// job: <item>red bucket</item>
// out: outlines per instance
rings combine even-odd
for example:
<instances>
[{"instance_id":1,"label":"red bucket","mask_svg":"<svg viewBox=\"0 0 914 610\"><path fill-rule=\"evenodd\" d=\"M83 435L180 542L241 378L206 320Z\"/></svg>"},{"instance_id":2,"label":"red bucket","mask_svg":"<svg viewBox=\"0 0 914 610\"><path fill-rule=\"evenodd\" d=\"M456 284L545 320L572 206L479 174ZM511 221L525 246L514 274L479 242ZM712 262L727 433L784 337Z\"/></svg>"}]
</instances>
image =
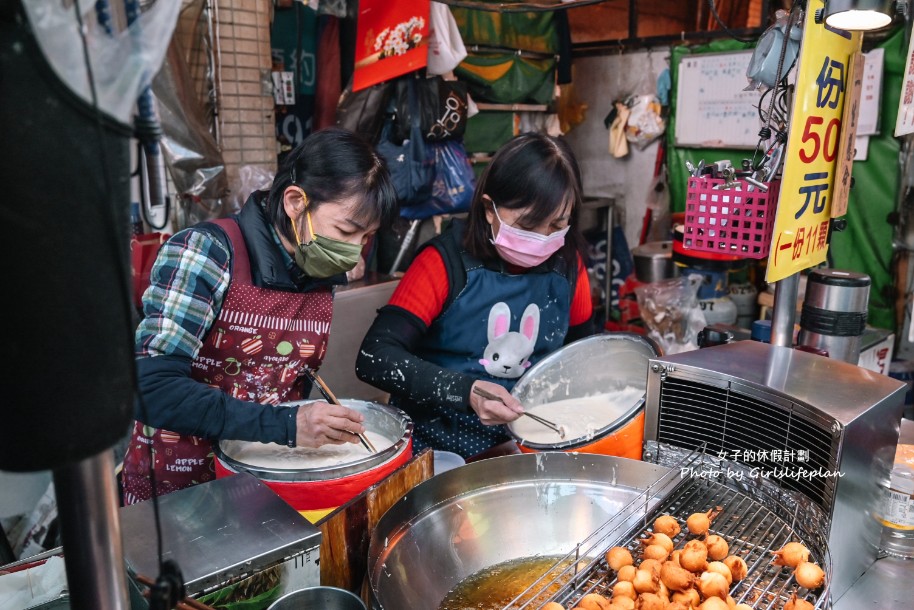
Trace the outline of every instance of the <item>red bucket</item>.
<instances>
[{"instance_id":1,"label":"red bucket","mask_svg":"<svg viewBox=\"0 0 914 610\"><path fill-rule=\"evenodd\" d=\"M222 441L214 446L216 478L228 476L244 470L256 476L311 522L316 522L372 485L380 481L406 463L412 456L412 420L402 411L389 406L366 401L343 399L342 404L363 414L366 431L373 432L392 440L393 444L383 449L377 445L378 453L328 466L297 468L283 468L269 467L245 462L245 450L261 444L242 441ZM300 401L292 404L308 404L314 401Z\"/></svg>"}]
</instances>

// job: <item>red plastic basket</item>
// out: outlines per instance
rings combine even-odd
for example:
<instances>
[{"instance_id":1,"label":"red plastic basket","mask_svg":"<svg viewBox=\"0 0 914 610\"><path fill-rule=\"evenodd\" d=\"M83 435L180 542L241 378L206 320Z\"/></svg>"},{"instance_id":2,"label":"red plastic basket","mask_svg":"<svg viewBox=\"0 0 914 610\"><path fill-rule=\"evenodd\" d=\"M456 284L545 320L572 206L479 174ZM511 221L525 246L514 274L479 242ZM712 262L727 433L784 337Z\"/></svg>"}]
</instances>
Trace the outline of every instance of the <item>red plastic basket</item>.
<instances>
[{"instance_id":1,"label":"red plastic basket","mask_svg":"<svg viewBox=\"0 0 914 610\"><path fill-rule=\"evenodd\" d=\"M688 181L685 216L683 246L688 249L760 259L768 256L775 217L780 181L767 182L768 192L763 192L741 179L734 180L740 188L720 189L713 188L726 183L725 179L690 177Z\"/></svg>"}]
</instances>

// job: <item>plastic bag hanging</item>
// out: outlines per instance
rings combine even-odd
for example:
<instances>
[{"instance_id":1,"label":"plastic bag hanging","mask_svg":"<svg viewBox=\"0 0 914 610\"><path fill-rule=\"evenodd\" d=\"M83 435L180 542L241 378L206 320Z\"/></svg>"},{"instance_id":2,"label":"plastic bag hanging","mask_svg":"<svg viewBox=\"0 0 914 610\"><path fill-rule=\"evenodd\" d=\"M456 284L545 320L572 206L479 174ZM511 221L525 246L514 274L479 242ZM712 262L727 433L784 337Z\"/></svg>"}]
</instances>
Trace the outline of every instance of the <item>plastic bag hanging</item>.
<instances>
[{"instance_id":1,"label":"plastic bag hanging","mask_svg":"<svg viewBox=\"0 0 914 610\"><path fill-rule=\"evenodd\" d=\"M87 31L86 39L99 106L101 110L125 124L131 124L133 110L140 92L149 85L161 65L169 44L182 3L178 2L157 2L143 12L130 27L109 36L97 22L94 0L79 0L78 7ZM31 0L23 3L31 26L44 55L58 77L74 92L89 104L93 102L83 53L81 36L72 4L53 0Z\"/></svg>"}]
</instances>

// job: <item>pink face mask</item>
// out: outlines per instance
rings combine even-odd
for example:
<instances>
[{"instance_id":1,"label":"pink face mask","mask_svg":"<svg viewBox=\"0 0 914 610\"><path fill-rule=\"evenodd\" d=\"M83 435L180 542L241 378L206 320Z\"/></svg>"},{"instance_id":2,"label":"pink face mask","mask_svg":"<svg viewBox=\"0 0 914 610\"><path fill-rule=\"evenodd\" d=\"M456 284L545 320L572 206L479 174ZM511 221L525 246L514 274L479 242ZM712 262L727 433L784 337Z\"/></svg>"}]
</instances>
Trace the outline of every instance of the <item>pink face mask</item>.
<instances>
[{"instance_id":1,"label":"pink face mask","mask_svg":"<svg viewBox=\"0 0 914 610\"><path fill-rule=\"evenodd\" d=\"M546 236L538 233L513 227L505 223L498 214L497 209L493 201L493 209L500 222L499 232L491 242L500 256L509 263L522 267L528 268L536 266L544 262L564 245L566 235L570 226Z\"/></svg>"}]
</instances>

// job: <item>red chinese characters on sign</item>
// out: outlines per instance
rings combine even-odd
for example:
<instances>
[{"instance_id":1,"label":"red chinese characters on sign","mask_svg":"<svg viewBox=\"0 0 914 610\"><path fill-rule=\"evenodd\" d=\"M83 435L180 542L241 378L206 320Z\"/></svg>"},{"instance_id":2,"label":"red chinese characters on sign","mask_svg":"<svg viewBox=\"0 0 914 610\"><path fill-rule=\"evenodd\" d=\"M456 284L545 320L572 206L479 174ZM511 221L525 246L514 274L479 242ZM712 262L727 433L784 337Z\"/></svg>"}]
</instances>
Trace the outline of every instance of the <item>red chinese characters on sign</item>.
<instances>
[{"instance_id":1,"label":"red chinese characters on sign","mask_svg":"<svg viewBox=\"0 0 914 610\"><path fill-rule=\"evenodd\" d=\"M821 161L832 163L836 158L842 121L838 118L832 118L826 123L825 117L811 113L807 118L801 139L803 145L799 152L799 158L803 163L812 164ZM845 88L845 64L826 56L816 80L816 109L836 109ZM826 248L829 221L823 221L807 227L801 226L796 229L792 243L784 240L784 233L778 234L775 255L776 262L780 251L790 250L792 261ZM828 172L805 172L802 185L797 190L801 204L794 214L794 219L801 221L808 211L815 215L822 214L826 209L831 183Z\"/></svg>"},{"instance_id":2,"label":"red chinese characters on sign","mask_svg":"<svg viewBox=\"0 0 914 610\"><path fill-rule=\"evenodd\" d=\"M828 245L829 220L833 209L839 209L844 197L836 199L836 183L841 184L845 166L838 164L845 136L844 117L851 85L852 67L850 60L860 48L860 34L835 29L807 18L804 25L788 139L784 157L784 167L766 278L767 282L776 282L826 260ZM808 0L809 15L824 6L826 0ZM848 125L856 124L849 120Z\"/></svg>"}]
</instances>

